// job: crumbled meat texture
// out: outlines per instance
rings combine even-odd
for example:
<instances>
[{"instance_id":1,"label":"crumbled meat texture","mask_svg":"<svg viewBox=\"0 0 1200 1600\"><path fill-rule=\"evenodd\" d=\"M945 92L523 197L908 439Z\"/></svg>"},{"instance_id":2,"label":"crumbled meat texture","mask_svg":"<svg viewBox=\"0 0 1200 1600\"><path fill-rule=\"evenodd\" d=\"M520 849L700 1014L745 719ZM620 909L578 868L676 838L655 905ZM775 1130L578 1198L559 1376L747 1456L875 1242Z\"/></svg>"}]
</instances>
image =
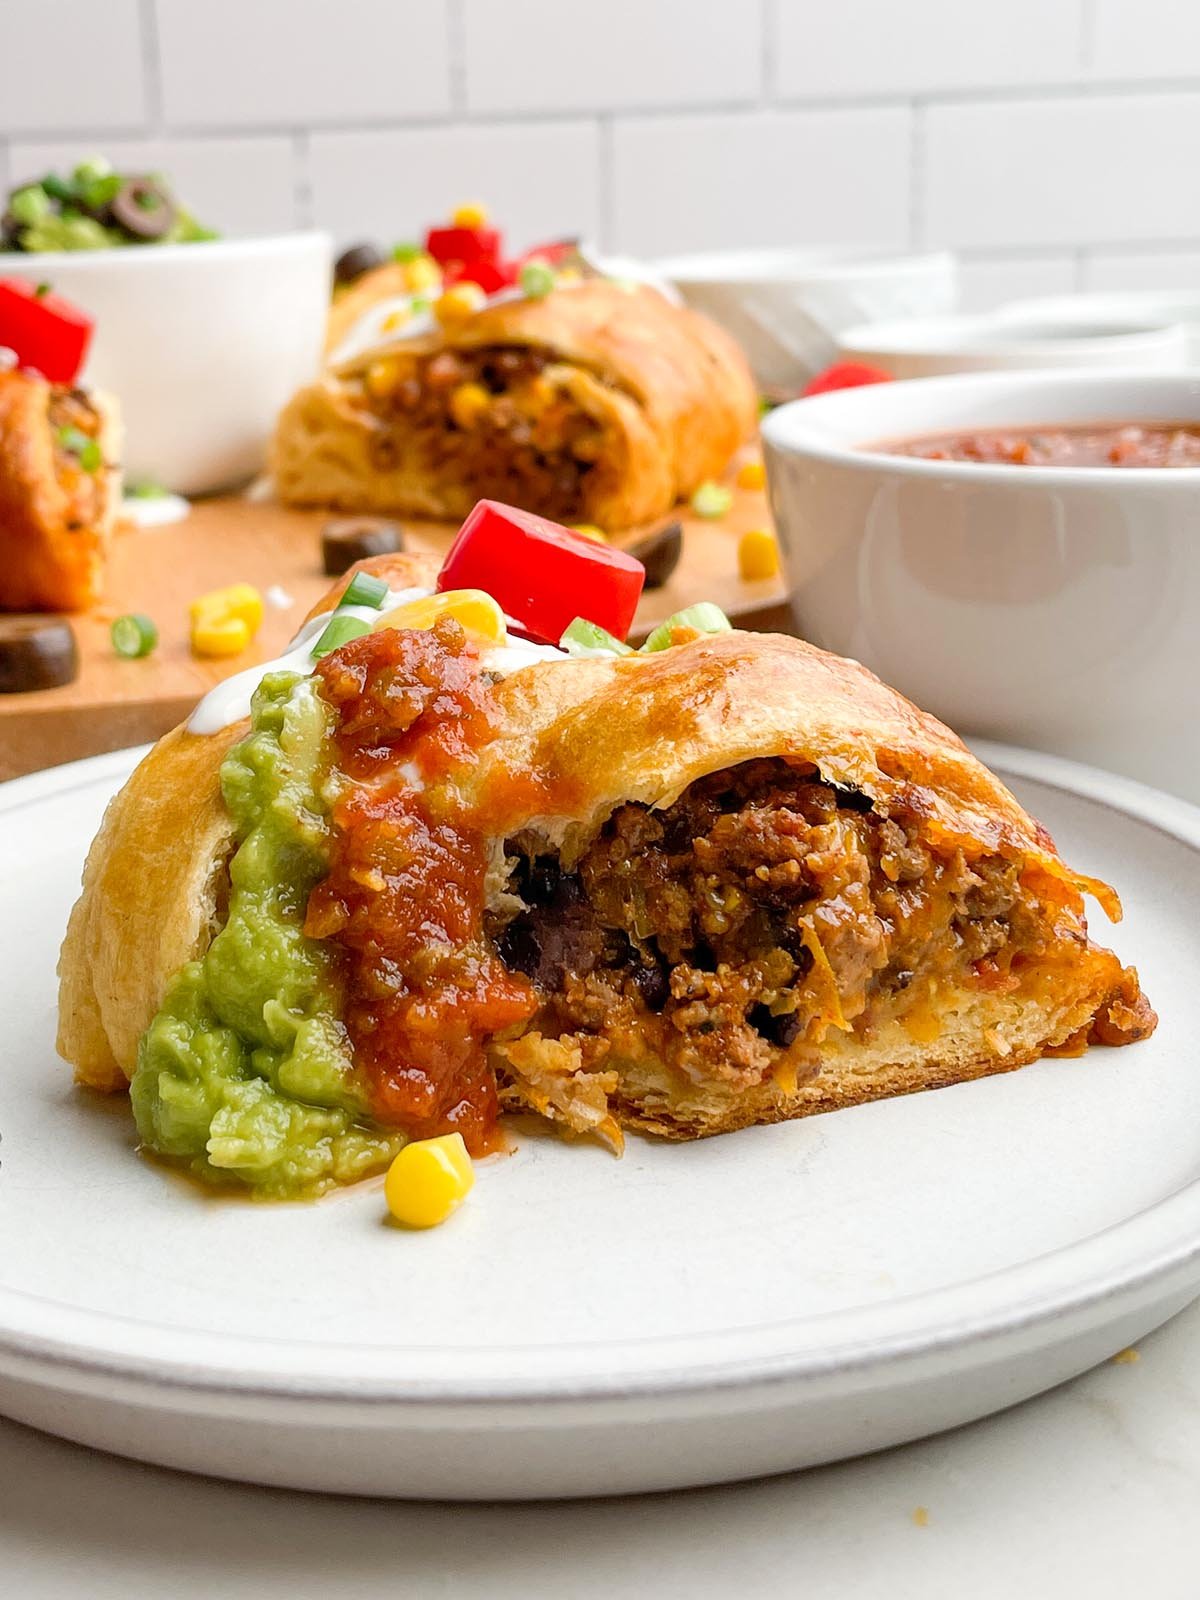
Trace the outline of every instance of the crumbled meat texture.
<instances>
[{"instance_id":1,"label":"crumbled meat texture","mask_svg":"<svg viewBox=\"0 0 1200 1600\"><path fill-rule=\"evenodd\" d=\"M1037 936L1018 895L1018 867L998 857L974 863L933 856L911 827L873 811L868 797L825 784L816 773L773 761L756 761L701 780L664 811L628 803L615 812L572 872L564 871L556 857L515 853L509 887L526 909L492 931L505 962L534 981L543 1003L532 1025L547 1037L570 1037L580 1045L584 1067L595 1069L650 1053L695 1078L757 1083L790 1051L818 1045L830 1026L851 1026L863 1034L920 978L930 978L951 961L959 971L973 965L994 987L1005 987L1013 954Z\"/></svg>"},{"instance_id":2,"label":"crumbled meat texture","mask_svg":"<svg viewBox=\"0 0 1200 1600\"><path fill-rule=\"evenodd\" d=\"M539 513L563 520L581 519L586 509L586 479L601 451L602 437L598 426L548 374L549 359L542 351L526 348L485 347L474 351L443 350L424 358L387 393L364 396L370 409L382 424L372 443L373 460L382 471L396 467L407 448L418 447L426 468L451 485L469 480L472 500L490 497L513 501ZM491 399L468 418L456 410L455 396L467 383L484 389Z\"/></svg>"}]
</instances>

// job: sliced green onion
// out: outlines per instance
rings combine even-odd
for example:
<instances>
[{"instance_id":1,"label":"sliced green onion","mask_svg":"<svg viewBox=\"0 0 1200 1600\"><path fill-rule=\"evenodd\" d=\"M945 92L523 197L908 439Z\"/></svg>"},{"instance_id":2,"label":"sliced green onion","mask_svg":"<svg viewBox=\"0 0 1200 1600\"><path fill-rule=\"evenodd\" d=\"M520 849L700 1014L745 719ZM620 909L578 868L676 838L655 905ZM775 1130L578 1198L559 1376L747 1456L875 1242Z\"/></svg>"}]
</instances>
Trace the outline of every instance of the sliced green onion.
<instances>
[{"instance_id":1,"label":"sliced green onion","mask_svg":"<svg viewBox=\"0 0 1200 1600\"><path fill-rule=\"evenodd\" d=\"M103 464L103 454L99 442L77 428L67 425L58 429L58 439L63 449L76 456L81 467L89 473L95 473Z\"/></svg>"},{"instance_id":2,"label":"sliced green onion","mask_svg":"<svg viewBox=\"0 0 1200 1600\"><path fill-rule=\"evenodd\" d=\"M166 498L172 493L167 487L156 481L148 479L129 484L125 488L125 495L130 498L145 500L152 500Z\"/></svg>"},{"instance_id":3,"label":"sliced green onion","mask_svg":"<svg viewBox=\"0 0 1200 1600\"><path fill-rule=\"evenodd\" d=\"M55 174L50 172L41 181L41 186L51 198L60 202L71 202L75 197L75 192L71 183Z\"/></svg>"},{"instance_id":4,"label":"sliced green onion","mask_svg":"<svg viewBox=\"0 0 1200 1600\"><path fill-rule=\"evenodd\" d=\"M83 185L111 175L113 171L112 165L105 157L97 155L80 162L74 169L72 176L76 185Z\"/></svg>"},{"instance_id":5,"label":"sliced green onion","mask_svg":"<svg viewBox=\"0 0 1200 1600\"><path fill-rule=\"evenodd\" d=\"M693 494L690 505L697 515L710 519L716 519L725 515L731 507L733 498L732 489L709 480L700 484Z\"/></svg>"},{"instance_id":6,"label":"sliced green onion","mask_svg":"<svg viewBox=\"0 0 1200 1600\"><path fill-rule=\"evenodd\" d=\"M125 659L136 659L149 655L157 645L159 636L157 626L149 616L139 613L121 615L112 622L110 636L114 652Z\"/></svg>"},{"instance_id":7,"label":"sliced green onion","mask_svg":"<svg viewBox=\"0 0 1200 1600\"><path fill-rule=\"evenodd\" d=\"M30 226L37 223L49 214L51 209L51 198L40 184L32 184L14 191L10 196L8 202L8 211L17 222L23 226Z\"/></svg>"},{"instance_id":8,"label":"sliced green onion","mask_svg":"<svg viewBox=\"0 0 1200 1600\"><path fill-rule=\"evenodd\" d=\"M50 283L45 281L37 283L34 293L34 299L43 299L51 293L52 287Z\"/></svg>"},{"instance_id":9,"label":"sliced green onion","mask_svg":"<svg viewBox=\"0 0 1200 1600\"><path fill-rule=\"evenodd\" d=\"M428 312L431 307L431 299L427 296L413 296L410 302L410 312L415 317Z\"/></svg>"},{"instance_id":10,"label":"sliced green onion","mask_svg":"<svg viewBox=\"0 0 1200 1600\"><path fill-rule=\"evenodd\" d=\"M359 605L376 609L380 609L388 593L388 584L382 579L372 574L360 571L356 573L340 598L339 606Z\"/></svg>"},{"instance_id":11,"label":"sliced green onion","mask_svg":"<svg viewBox=\"0 0 1200 1600\"><path fill-rule=\"evenodd\" d=\"M600 651L620 655L633 654L632 647L598 625L582 617L576 617L564 631L559 641L559 647L574 655Z\"/></svg>"},{"instance_id":12,"label":"sliced green onion","mask_svg":"<svg viewBox=\"0 0 1200 1600\"><path fill-rule=\"evenodd\" d=\"M109 205L121 189L122 181L117 174L110 175L93 179L79 185L77 191L77 198L87 209L99 211Z\"/></svg>"},{"instance_id":13,"label":"sliced green onion","mask_svg":"<svg viewBox=\"0 0 1200 1600\"><path fill-rule=\"evenodd\" d=\"M674 630L688 628L702 634L713 634L732 631L732 625L723 611L715 603L704 601L687 607L673 615L653 630L640 648L641 652L656 652L672 647Z\"/></svg>"},{"instance_id":14,"label":"sliced green onion","mask_svg":"<svg viewBox=\"0 0 1200 1600\"><path fill-rule=\"evenodd\" d=\"M402 264L409 263L420 257L424 253L419 245L411 242L400 242L393 246L391 254L394 261Z\"/></svg>"},{"instance_id":15,"label":"sliced green onion","mask_svg":"<svg viewBox=\"0 0 1200 1600\"><path fill-rule=\"evenodd\" d=\"M519 275L519 285L522 292L527 298L537 299L544 298L552 292L556 283L556 274L546 261L534 259L522 266Z\"/></svg>"},{"instance_id":16,"label":"sliced green onion","mask_svg":"<svg viewBox=\"0 0 1200 1600\"><path fill-rule=\"evenodd\" d=\"M337 610L313 647L312 655L318 659L356 638L360 637L371 631L369 624L362 620Z\"/></svg>"}]
</instances>

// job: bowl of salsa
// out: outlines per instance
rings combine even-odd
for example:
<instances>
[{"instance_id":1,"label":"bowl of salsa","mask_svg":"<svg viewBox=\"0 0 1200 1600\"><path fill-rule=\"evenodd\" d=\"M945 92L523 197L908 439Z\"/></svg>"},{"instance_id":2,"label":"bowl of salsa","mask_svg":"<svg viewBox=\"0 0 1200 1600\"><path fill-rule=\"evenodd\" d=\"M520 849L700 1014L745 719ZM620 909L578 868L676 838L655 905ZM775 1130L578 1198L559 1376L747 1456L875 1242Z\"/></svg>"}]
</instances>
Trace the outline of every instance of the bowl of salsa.
<instances>
[{"instance_id":1,"label":"bowl of salsa","mask_svg":"<svg viewBox=\"0 0 1200 1600\"><path fill-rule=\"evenodd\" d=\"M1141 779L1200 801L1200 626L1200 373L1108 370L969 373L872 385L796 401L769 414L763 428L770 495L788 575L798 631L813 642L861 661L961 732L1056 752Z\"/></svg>"}]
</instances>

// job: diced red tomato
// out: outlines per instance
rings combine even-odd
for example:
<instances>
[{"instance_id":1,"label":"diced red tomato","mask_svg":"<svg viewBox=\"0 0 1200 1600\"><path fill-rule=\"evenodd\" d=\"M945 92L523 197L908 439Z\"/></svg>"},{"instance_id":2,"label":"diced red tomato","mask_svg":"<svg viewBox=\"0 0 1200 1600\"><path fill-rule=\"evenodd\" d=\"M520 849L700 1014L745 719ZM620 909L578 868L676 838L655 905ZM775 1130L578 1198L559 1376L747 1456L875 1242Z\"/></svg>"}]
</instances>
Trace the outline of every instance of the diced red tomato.
<instances>
[{"instance_id":1,"label":"diced red tomato","mask_svg":"<svg viewBox=\"0 0 1200 1600\"><path fill-rule=\"evenodd\" d=\"M465 281L474 282L489 295L515 284L517 276L516 264L496 261L479 260L471 262L451 261L443 264L443 281L446 286Z\"/></svg>"},{"instance_id":2,"label":"diced red tomato","mask_svg":"<svg viewBox=\"0 0 1200 1600\"><path fill-rule=\"evenodd\" d=\"M545 261L550 267L559 267L572 258L579 250L579 239L569 238L534 246L523 252L514 265L518 272L521 265L533 259Z\"/></svg>"},{"instance_id":3,"label":"diced red tomato","mask_svg":"<svg viewBox=\"0 0 1200 1600\"><path fill-rule=\"evenodd\" d=\"M835 362L811 379L801 392L803 398L841 389L892 381L894 376L890 372L861 363L851 362Z\"/></svg>"},{"instance_id":4,"label":"diced red tomato","mask_svg":"<svg viewBox=\"0 0 1200 1600\"><path fill-rule=\"evenodd\" d=\"M532 636L556 643L569 624L580 615L624 640L632 623L645 578L643 564L624 552L576 533L549 520L495 501L479 501L463 524L439 573L438 590L477 588L491 594L507 614Z\"/></svg>"},{"instance_id":5,"label":"diced red tomato","mask_svg":"<svg viewBox=\"0 0 1200 1600\"><path fill-rule=\"evenodd\" d=\"M33 282L18 278L0 279L0 345L14 350L21 366L35 369L51 382L68 384L74 382L84 364L93 331L93 322L88 316L66 300L52 292L39 293Z\"/></svg>"},{"instance_id":6,"label":"diced red tomato","mask_svg":"<svg viewBox=\"0 0 1200 1600\"><path fill-rule=\"evenodd\" d=\"M498 229L483 227L450 226L430 227L426 236L426 250L440 265L448 262L471 263L482 261L497 262L501 252L501 236Z\"/></svg>"}]
</instances>

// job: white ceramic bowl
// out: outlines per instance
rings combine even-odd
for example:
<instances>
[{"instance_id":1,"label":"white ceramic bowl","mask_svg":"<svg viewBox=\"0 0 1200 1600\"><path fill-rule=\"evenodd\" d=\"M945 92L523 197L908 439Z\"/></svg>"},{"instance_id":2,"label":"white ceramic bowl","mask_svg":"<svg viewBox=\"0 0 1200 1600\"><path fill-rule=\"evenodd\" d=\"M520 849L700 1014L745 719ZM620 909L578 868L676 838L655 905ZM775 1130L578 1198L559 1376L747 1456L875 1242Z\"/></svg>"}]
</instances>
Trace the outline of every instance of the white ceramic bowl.
<instances>
[{"instance_id":1,"label":"white ceramic bowl","mask_svg":"<svg viewBox=\"0 0 1200 1600\"><path fill-rule=\"evenodd\" d=\"M1200 290L1162 290L1096 293L1025 300L1012 303L1004 309L1011 316L1054 318L1066 316L1118 319L1183 325L1187 333L1190 365L1200 366Z\"/></svg>"},{"instance_id":2,"label":"white ceramic bowl","mask_svg":"<svg viewBox=\"0 0 1200 1600\"><path fill-rule=\"evenodd\" d=\"M79 252L0 255L0 274L45 281L96 319L96 331L84 379L118 396L124 418L126 479L153 479L180 493L193 494L229 488L252 477L263 466L267 441L281 406L318 369L330 288L331 243L326 234L311 232L265 238Z\"/></svg>"},{"instance_id":3,"label":"white ceramic bowl","mask_svg":"<svg viewBox=\"0 0 1200 1600\"><path fill-rule=\"evenodd\" d=\"M1043 308L1014 305L984 315L916 318L866 324L843 330L838 337L838 356L884 368L898 378L911 379L954 373L1072 367L1131 367L1141 369L1179 370L1189 364L1189 335L1184 325L1148 311L1112 307L1091 309L1066 300Z\"/></svg>"},{"instance_id":4,"label":"white ceramic bowl","mask_svg":"<svg viewBox=\"0 0 1200 1600\"><path fill-rule=\"evenodd\" d=\"M654 272L674 283L688 303L720 323L741 343L760 386L766 389L795 388L836 358L838 332L852 325L889 318L924 316L954 310L959 295L955 257L946 252L915 256L873 256L863 252L792 250L724 251L667 258L653 262Z\"/></svg>"},{"instance_id":5,"label":"white ceramic bowl","mask_svg":"<svg viewBox=\"0 0 1200 1600\"><path fill-rule=\"evenodd\" d=\"M861 661L959 731L1077 757L1200 800L1200 469L1049 468L936 461L890 456L864 446L958 428L1066 423L1200 419L1200 374L1086 372L968 375L865 387L799 401L772 412L763 428L771 498L792 590L798 632L819 645Z\"/></svg>"}]
</instances>

